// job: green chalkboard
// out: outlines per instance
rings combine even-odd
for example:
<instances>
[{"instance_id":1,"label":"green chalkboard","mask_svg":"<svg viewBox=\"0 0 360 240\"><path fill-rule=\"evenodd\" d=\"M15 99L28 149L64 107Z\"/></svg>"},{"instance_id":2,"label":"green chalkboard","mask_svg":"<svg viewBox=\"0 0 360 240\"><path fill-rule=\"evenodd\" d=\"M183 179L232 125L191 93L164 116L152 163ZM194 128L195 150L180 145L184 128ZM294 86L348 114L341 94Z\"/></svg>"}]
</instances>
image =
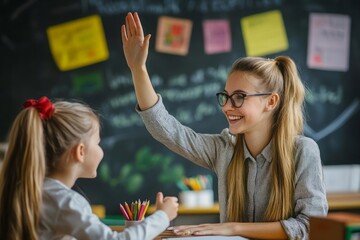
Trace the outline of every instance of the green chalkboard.
<instances>
[{"instance_id":1,"label":"green chalkboard","mask_svg":"<svg viewBox=\"0 0 360 240\"><path fill-rule=\"evenodd\" d=\"M154 140L147 132L135 110L136 102L129 70L126 65L122 50L120 28L128 11L136 11L140 13L145 32L152 34L149 56L148 69L156 90L162 94L168 110L182 122L200 132L217 133L228 125L216 102L215 93L223 89L229 67L235 59L245 55L244 39L240 27L240 18L272 10L279 10L284 20L289 45L288 50L265 56L271 58L281 54L291 56L299 66L301 76L309 90L306 103L307 122L305 128L305 134L315 139L320 146L323 163L327 165L352 164L360 162L360 155L357 149L360 145L360 80L360 5L357 0L337 1L243 0L161 0L116 1L96 0L68 1L5 1L1 2L0 81L0 140L4 142L10 124L20 109L23 101L28 98L37 98L47 94L50 98L81 99L93 107L102 115L102 146L105 152L104 158L98 169L98 178L77 181L92 204L105 204L108 214L119 214L118 206L120 202L146 198L153 201L156 191L162 191L166 194L178 194L175 181L183 176L192 176L209 172L186 161ZM109 52L109 60L73 70L63 72L58 69L50 53L46 30L49 26L89 16L95 14L101 16ZM306 63L309 25L309 16L311 12L344 14L349 16L351 20L349 67L348 71L327 71L308 68ZM190 19L193 23L189 52L186 56L166 54L155 51L155 44L157 25L160 15ZM208 19L225 19L230 22L232 47L230 52L205 55L202 22Z\"/></svg>"}]
</instances>

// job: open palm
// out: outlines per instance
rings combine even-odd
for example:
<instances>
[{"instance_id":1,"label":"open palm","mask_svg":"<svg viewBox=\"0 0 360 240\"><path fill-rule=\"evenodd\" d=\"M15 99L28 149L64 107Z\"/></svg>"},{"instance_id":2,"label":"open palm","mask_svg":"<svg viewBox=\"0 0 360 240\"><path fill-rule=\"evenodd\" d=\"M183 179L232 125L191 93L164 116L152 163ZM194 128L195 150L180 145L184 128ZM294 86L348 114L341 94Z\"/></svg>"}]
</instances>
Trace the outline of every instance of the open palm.
<instances>
[{"instance_id":1,"label":"open palm","mask_svg":"<svg viewBox=\"0 0 360 240\"><path fill-rule=\"evenodd\" d=\"M137 13L132 14L128 13L126 17L126 21L125 25L122 25L121 30L122 39L123 45L123 49L127 63L130 69L143 68L145 65L148 53L149 41L151 36L150 34L145 37L143 31L140 19Z\"/></svg>"}]
</instances>

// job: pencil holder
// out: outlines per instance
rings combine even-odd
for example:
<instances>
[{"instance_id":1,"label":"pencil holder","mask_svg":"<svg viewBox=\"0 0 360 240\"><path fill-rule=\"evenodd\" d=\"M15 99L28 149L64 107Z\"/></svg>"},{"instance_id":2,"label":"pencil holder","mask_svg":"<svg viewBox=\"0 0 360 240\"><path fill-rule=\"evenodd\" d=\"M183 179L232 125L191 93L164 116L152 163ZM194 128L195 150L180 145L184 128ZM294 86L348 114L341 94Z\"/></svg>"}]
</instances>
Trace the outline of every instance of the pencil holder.
<instances>
[{"instance_id":1,"label":"pencil holder","mask_svg":"<svg viewBox=\"0 0 360 240\"><path fill-rule=\"evenodd\" d=\"M141 223L143 220L137 220L139 221L135 220L125 220L125 228L132 226L134 226Z\"/></svg>"},{"instance_id":2,"label":"pencil holder","mask_svg":"<svg viewBox=\"0 0 360 240\"><path fill-rule=\"evenodd\" d=\"M196 192L197 194L197 206L200 207L212 207L214 204L214 195L213 190L207 189L209 190L203 190Z\"/></svg>"},{"instance_id":3,"label":"pencil holder","mask_svg":"<svg viewBox=\"0 0 360 240\"><path fill-rule=\"evenodd\" d=\"M197 206L198 202L197 197L197 193L194 191L183 191L179 193L179 200L181 204L185 207L192 208Z\"/></svg>"},{"instance_id":4,"label":"pencil holder","mask_svg":"<svg viewBox=\"0 0 360 240\"><path fill-rule=\"evenodd\" d=\"M149 206L150 201L148 200L141 202L140 199L139 200L131 203L129 206L126 201L124 205L123 206L120 202L120 209L125 218L129 225L132 224L129 222L139 222L144 219L146 212Z\"/></svg>"},{"instance_id":5,"label":"pencil holder","mask_svg":"<svg viewBox=\"0 0 360 240\"><path fill-rule=\"evenodd\" d=\"M182 205L183 206L188 208L201 207L212 207L214 203L214 195L213 190L207 189L208 190L194 191L183 191L179 193L179 200Z\"/></svg>"}]
</instances>

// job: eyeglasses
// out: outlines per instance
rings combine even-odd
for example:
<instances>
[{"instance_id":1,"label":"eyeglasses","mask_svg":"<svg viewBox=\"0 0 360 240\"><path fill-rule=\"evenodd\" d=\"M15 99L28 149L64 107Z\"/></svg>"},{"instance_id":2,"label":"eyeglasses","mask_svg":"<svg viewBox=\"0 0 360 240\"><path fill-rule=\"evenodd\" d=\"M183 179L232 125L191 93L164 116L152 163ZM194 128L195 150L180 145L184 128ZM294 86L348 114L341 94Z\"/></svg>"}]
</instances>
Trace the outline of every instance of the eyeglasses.
<instances>
[{"instance_id":1,"label":"eyeglasses","mask_svg":"<svg viewBox=\"0 0 360 240\"><path fill-rule=\"evenodd\" d=\"M223 92L218 92L220 93L216 93L218 103L222 108L227 102L229 98L231 102L233 107L238 108L242 107L243 104L246 97L251 96L259 96L270 95L273 93L271 92L254 93L250 93L234 92L233 94L229 95L227 93Z\"/></svg>"}]
</instances>

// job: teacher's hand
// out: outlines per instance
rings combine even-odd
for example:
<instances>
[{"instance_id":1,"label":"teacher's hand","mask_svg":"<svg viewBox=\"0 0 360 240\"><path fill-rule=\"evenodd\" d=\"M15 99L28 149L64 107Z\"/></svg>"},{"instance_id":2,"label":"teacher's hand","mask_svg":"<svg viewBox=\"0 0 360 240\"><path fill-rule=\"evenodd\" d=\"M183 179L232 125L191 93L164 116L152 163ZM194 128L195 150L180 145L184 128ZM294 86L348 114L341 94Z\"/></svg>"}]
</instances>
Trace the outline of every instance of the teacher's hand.
<instances>
[{"instance_id":1,"label":"teacher's hand","mask_svg":"<svg viewBox=\"0 0 360 240\"><path fill-rule=\"evenodd\" d=\"M173 230L174 234L182 236L193 235L226 235L228 236L235 235L235 228L240 224L231 222L229 223L205 224L195 225L186 225L170 227L169 230Z\"/></svg>"}]
</instances>

